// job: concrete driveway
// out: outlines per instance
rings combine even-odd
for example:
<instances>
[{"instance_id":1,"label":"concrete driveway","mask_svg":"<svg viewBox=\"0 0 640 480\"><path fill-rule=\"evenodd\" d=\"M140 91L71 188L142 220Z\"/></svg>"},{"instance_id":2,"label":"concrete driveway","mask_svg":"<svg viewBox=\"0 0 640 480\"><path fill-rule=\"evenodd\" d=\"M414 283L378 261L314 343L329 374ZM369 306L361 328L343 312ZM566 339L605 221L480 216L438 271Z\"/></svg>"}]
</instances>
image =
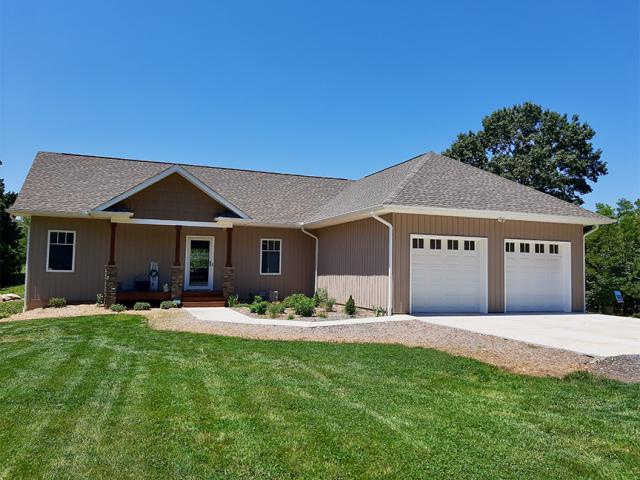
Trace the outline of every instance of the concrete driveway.
<instances>
[{"instance_id":1,"label":"concrete driveway","mask_svg":"<svg viewBox=\"0 0 640 480\"><path fill-rule=\"evenodd\" d=\"M415 316L421 321L525 342L597 356L610 356L626 354L640 354L640 319L594 314L523 314L519 315L481 315L459 316Z\"/></svg>"}]
</instances>

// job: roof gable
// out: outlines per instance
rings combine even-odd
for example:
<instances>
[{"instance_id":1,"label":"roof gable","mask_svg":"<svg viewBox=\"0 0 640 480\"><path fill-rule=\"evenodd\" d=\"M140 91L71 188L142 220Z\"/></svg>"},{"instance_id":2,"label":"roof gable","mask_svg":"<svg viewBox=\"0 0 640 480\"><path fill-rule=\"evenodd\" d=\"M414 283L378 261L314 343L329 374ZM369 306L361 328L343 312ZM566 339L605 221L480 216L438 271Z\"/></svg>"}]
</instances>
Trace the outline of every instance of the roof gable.
<instances>
[{"instance_id":1,"label":"roof gable","mask_svg":"<svg viewBox=\"0 0 640 480\"><path fill-rule=\"evenodd\" d=\"M241 218L250 218L236 206L185 169L182 166L174 164L131 188L117 195L93 209L96 211L103 211L113 206L170 176L175 174L179 175L189 182L208 196L239 216Z\"/></svg>"}]
</instances>

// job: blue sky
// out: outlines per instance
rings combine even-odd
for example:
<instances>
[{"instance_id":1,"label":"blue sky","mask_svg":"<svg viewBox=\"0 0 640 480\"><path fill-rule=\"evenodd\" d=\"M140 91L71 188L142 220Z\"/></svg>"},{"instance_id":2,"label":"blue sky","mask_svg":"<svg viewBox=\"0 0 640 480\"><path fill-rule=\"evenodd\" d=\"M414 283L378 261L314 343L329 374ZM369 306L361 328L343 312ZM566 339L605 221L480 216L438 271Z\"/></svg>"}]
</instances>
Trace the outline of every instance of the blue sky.
<instances>
[{"instance_id":1,"label":"blue sky","mask_svg":"<svg viewBox=\"0 0 640 480\"><path fill-rule=\"evenodd\" d=\"M443 151L459 132L479 128L482 117L496 109L529 100L563 113L577 114L596 129L595 145L603 150L610 172L585 199L586 206L640 196L640 14L637 0L614 1L394 2L321 1L87 2L0 1L0 158L3 162L0 172L9 189L19 190L36 150L45 150L356 178L428 150Z\"/></svg>"}]
</instances>

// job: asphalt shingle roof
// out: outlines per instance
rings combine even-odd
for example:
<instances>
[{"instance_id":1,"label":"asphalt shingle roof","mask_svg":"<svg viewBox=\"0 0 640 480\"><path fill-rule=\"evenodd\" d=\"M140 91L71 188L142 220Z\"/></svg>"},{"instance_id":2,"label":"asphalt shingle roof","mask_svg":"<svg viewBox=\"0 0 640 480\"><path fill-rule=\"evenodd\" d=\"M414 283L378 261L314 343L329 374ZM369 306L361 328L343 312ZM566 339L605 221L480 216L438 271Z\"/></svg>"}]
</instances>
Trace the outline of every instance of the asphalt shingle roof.
<instances>
[{"instance_id":1,"label":"asphalt shingle roof","mask_svg":"<svg viewBox=\"0 0 640 480\"><path fill-rule=\"evenodd\" d=\"M430 152L380 171L356 181L351 180L178 164L240 209L256 222L279 224L319 221L346 214L384 206L404 206L479 210L564 216L600 220L604 217L541 192L438 154ZM13 209L19 211L47 211L74 214L87 212L106 202L176 164L46 152L38 152Z\"/></svg>"}]
</instances>

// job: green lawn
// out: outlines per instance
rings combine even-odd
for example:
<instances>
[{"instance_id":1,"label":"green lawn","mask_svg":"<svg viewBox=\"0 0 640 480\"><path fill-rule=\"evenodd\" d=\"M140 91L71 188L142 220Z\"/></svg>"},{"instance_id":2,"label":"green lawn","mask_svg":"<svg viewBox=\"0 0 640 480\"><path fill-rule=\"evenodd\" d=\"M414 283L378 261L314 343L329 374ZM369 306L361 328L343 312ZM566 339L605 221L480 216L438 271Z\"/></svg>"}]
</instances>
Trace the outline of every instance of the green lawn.
<instances>
[{"instance_id":1,"label":"green lawn","mask_svg":"<svg viewBox=\"0 0 640 480\"><path fill-rule=\"evenodd\" d=\"M0 478L310 478L625 478L640 477L640 387L575 375L563 380L517 376L482 363L430 350L397 346L260 341L151 330L140 316L124 315L0 323Z\"/></svg>"},{"instance_id":2,"label":"green lawn","mask_svg":"<svg viewBox=\"0 0 640 480\"><path fill-rule=\"evenodd\" d=\"M14 276L13 281L9 282L11 284L0 289L0 294L13 293L20 295L21 298L24 298L24 274L18 274ZM22 312L24 303L23 300L15 300L17 301L4 302L0 302L0 319L5 318L14 314Z\"/></svg>"}]
</instances>

